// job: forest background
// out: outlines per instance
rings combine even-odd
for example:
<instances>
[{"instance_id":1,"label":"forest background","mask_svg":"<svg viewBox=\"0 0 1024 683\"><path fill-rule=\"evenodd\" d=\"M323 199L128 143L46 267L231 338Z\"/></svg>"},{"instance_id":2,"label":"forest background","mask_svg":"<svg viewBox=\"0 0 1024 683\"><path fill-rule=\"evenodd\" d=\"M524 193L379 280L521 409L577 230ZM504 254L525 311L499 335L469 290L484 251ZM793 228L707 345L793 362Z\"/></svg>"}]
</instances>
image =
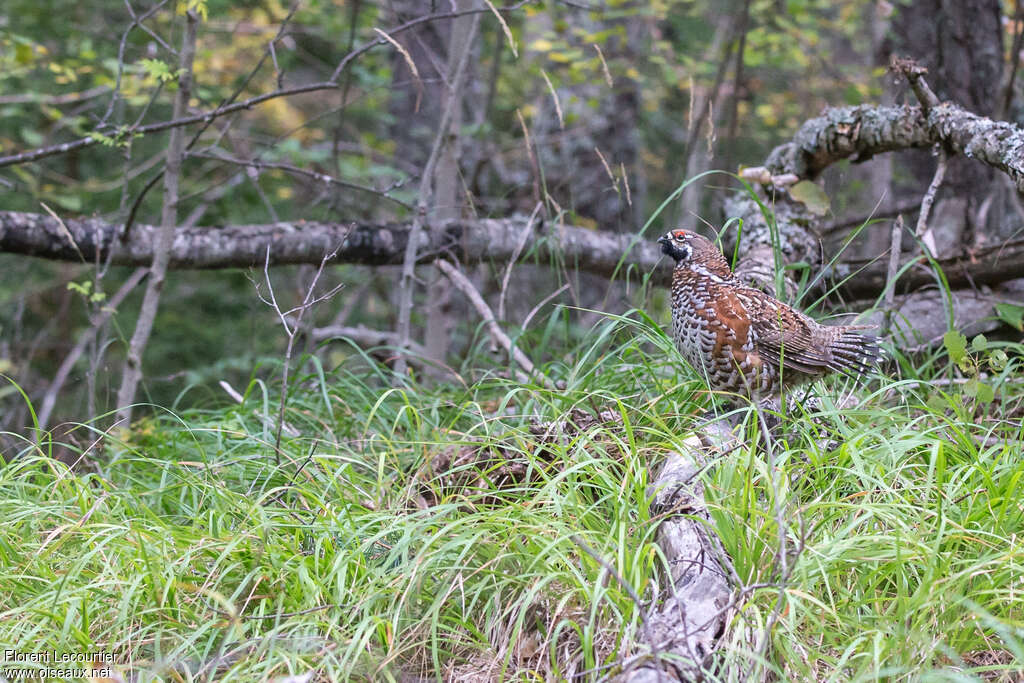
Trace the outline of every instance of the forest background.
<instances>
[{"instance_id":1,"label":"forest background","mask_svg":"<svg viewBox=\"0 0 1024 683\"><path fill-rule=\"evenodd\" d=\"M639 632L660 585L645 460L680 446L711 401L664 336L667 267L652 241L668 228L687 227L714 237L765 286L820 317L865 311L891 350L885 381L866 390L887 408L854 418L838 403L825 411L834 429L824 447L814 425L799 427L792 452L843 453L842 478L776 452L767 471L752 464L760 431L707 480L709 508L736 569L731 604L748 601L756 615L733 616L715 637L723 656L705 674L857 677L888 670L911 678L929 672L1010 675L1022 659L1020 628L1021 331L1024 300L1022 51L1024 11L1015 1L621 0L306 0L8 1L0 12L0 374L0 439L9 509L0 551L18 571L2 616L32 618L0 637L22 645L45 632L55 648L116 649L129 670L188 672L189 676L377 675L602 677L645 665ZM129 576L148 535L170 539L125 599L94 587ZM537 540L490 554L419 542L503 538L507 528L536 529ZM540 479L471 461L488 449L546 472ZM864 496L864 547L846 546L848 501ZM583 411L576 438L552 445L542 429ZM907 512L908 495L928 489L952 507ZM844 593L829 581L867 557L883 566L852 575ZM86 560L48 564L56 537ZM230 538L268 537L272 548L242 550ZM404 568L436 564L437 586ZM871 641L898 628L905 650ZM333 511L296 525L296 509ZM867 444L858 434L874 425L884 437ZM527 515L533 499L546 500L542 517ZM777 468L806 477L783 486ZM895 527L916 539L890 546ZM193 575L210 561L212 586ZM483 480L451 474L479 466ZM822 603L833 622L812 624ZM113 566L96 547L118 548Z\"/></svg>"}]
</instances>

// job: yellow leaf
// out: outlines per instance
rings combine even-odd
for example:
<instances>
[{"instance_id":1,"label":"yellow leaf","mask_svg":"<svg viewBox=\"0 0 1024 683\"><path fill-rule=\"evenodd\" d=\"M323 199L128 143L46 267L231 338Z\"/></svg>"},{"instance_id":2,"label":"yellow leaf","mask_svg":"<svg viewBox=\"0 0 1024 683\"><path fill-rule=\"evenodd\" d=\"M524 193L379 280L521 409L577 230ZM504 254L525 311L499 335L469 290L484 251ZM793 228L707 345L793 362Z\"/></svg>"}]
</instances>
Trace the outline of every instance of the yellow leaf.
<instances>
[{"instance_id":1,"label":"yellow leaf","mask_svg":"<svg viewBox=\"0 0 1024 683\"><path fill-rule=\"evenodd\" d=\"M830 200L828 196L820 186L812 181L804 180L797 183L790 188L790 194L795 200L805 204L810 212L816 215L825 215L830 210Z\"/></svg>"}]
</instances>

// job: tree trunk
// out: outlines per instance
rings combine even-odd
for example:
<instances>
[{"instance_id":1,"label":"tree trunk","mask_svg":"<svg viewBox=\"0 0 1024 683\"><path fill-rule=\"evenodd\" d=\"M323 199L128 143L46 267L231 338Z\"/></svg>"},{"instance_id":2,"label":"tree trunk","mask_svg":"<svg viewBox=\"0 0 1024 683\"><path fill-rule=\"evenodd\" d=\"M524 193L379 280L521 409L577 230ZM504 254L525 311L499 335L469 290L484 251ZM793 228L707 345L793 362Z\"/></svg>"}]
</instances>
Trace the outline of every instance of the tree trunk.
<instances>
[{"instance_id":1,"label":"tree trunk","mask_svg":"<svg viewBox=\"0 0 1024 683\"><path fill-rule=\"evenodd\" d=\"M450 107L451 113L446 130L439 133L443 138L435 179L434 201L427 218L430 231L435 236L442 232L446 223L461 218L462 196L460 166L460 131L463 119L462 92L454 81L458 63L467 50L473 50L470 42L474 36L472 29L475 19L469 15L454 19L449 36L446 75L448 86L440 85L442 111ZM453 327L451 283L435 270L431 268L428 279L427 315L424 345L429 359L440 365L445 362ZM457 0L457 11L471 9L475 0Z\"/></svg>"},{"instance_id":2,"label":"tree trunk","mask_svg":"<svg viewBox=\"0 0 1024 683\"><path fill-rule=\"evenodd\" d=\"M130 341L117 400L117 420L127 427L131 422L132 406L142 374L142 357L150 335L158 308L177 227L178 192L182 159L184 155L184 128L172 128L169 136L167 158L164 176L164 192L160 231L156 233L149 279L134 332ZM186 112L191 94L193 61L195 54L198 18L192 10L186 12L186 24L180 56L179 88L174 101L173 118L181 118Z\"/></svg>"},{"instance_id":3,"label":"tree trunk","mask_svg":"<svg viewBox=\"0 0 1024 683\"><path fill-rule=\"evenodd\" d=\"M897 4L892 23L892 37L888 45L889 56L908 57L928 69L928 81L941 101L950 101L981 116L989 116L997 109L1003 64L1003 37L1000 0L916 0L908 5ZM993 192L999 193L1002 204L1005 199L1001 184L995 183L995 172L967 158L958 158L950 160L930 218L938 256L948 256L973 243L977 234L984 235L999 228L986 218L999 212L981 211L985 203L994 201ZM922 196L936 170L936 156L927 150L901 154L898 162L906 171L898 175L910 179L893 188L893 198L897 204L909 198Z\"/></svg>"}]
</instances>

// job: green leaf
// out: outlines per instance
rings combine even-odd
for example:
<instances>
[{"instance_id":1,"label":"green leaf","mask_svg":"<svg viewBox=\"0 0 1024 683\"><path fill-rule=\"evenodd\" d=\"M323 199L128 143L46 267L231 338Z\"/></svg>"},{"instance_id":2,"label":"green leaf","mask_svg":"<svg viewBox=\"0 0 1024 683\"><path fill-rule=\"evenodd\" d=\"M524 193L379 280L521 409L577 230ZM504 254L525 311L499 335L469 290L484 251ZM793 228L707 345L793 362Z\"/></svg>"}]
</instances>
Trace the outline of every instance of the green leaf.
<instances>
[{"instance_id":1,"label":"green leaf","mask_svg":"<svg viewBox=\"0 0 1024 683\"><path fill-rule=\"evenodd\" d=\"M829 197L819 185L811 181L803 180L792 186L789 191L792 198L804 204L814 215L824 215L829 212L831 204Z\"/></svg>"},{"instance_id":2,"label":"green leaf","mask_svg":"<svg viewBox=\"0 0 1024 683\"><path fill-rule=\"evenodd\" d=\"M926 401L926 405L932 412L940 414L948 407L948 403L942 394L938 393L931 393Z\"/></svg>"},{"instance_id":3,"label":"green leaf","mask_svg":"<svg viewBox=\"0 0 1024 683\"><path fill-rule=\"evenodd\" d=\"M23 44L20 43L15 46L15 61L20 65L25 65L30 64L33 60L34 54L31 45Z\"/></svg>"},{"instance_id":4,"label":"green leaf","mask_svg":"<svg viewBox=\"0 0 1024 683\"><path fill-rule=\"evenodd\" d=\"M144 72L158 82L165 83L175 78L175 74L172 73L169 66L165 62L155 59L142 59L140 63Z\"/></svg>"},{"instance_id":5,"label":"green leaf","mask_svg":"<svg viewBox=\"0 0 1024 683\"><path fill-rule=\"evenodd\" d=\"M985 351L988 347L987 339L982 333L973 338L972 342L971 347L974 352L981 352Z\"/></svg>"},{"instance_id":6,"label":"green leaf","mask_svg":"<svg viewBox=\"0 0 1024 683\"><path fill-rule=\"evenodd\" d=\"M1003 321L1019 330L1024 331L1024 306L1007 303L1000 303L995 305L995 309L998 316Z\"/></svg>"},{"instance_id":7,"label":"green leaf","mask_svg":"<svg viewBox=\"0 0 1024 683\"><path fill-rule=\"evenodd\" d=\"M116 139L95 131L91 131L88 136L91 139L107 147L114 147L117 143Z\"/></svg>"},{"instance_id":8,"label":"green leaf","mask_svg":"<svg viewBox=\"0 0 1024 683\"><path fill-rule=\"evenodd\" d=\"M963 393L968 396L974 397L980 403L991 403L994 399L994 391L992 387L980 381L976 378L972 378L968 382L964 384Z\"/></svg>"},{"instance_id":9,"label":"green leaf","mask_svg":"<svg viewBox=\"0 0 1024 683\"><path fill-rule=\"evenodd\" d=\"M64 195L51 195L50 198L62 208L68 211L77 212L81 210L82 206L82 201L81 196L66 194Z\"/></svg>"},{"instance_id":10,"label":"green leaf","mask_svg":"<svg viewBox=\"0 0 1024 683\"><path fill-rule=\"evenodd\" d=\"M177 13L183 15L188 11L193 10L205 21L208 20L208 9L206 0L179 0L177 7Z\"/></svg>"},{"instance_id":11,"label":"green leaf","mask_svg":"<svg viewBox=\"0 0 1024 683\"><path fill-rule=\"evenodd\" d=\"M69 291L73 291L83 295L88 295L92 285L92 281L86 280L81 283L70 281L67 283L66 287Z\"/></svg>"},{"instance_id":12,"label":"green leaf","mask_svg":"<svg viewBox=\"0 0 1024 683\"><path fill-rule=\"evenodd\" d=\"M950 330L943 337L943 343L952 361L958 363L966 357L966 337L958 331Z\"/></svg>"},{"instance_id":13,"label":"green leaf","mask_svg":"<svg viewBox=\"0 0 1024 683\"><path fill-rule=\"evenodd\" d=\"M989 356L988 363L993 371L998 372L1004 369L1008 363L1008 357L1005 351L1001 349L994 349Z\"/></svg>"},{"instance_id":14,"label":"green leaf","mask_svg":"<svg viewBox=\"0 0 1024 683\"><path fill-rule=\"evenodd\" d=\"M22 138L30 145L34 147L41 146L44 140L43 135L36 131L26 126L19 131Z\"/></svg>"}]
</instances>

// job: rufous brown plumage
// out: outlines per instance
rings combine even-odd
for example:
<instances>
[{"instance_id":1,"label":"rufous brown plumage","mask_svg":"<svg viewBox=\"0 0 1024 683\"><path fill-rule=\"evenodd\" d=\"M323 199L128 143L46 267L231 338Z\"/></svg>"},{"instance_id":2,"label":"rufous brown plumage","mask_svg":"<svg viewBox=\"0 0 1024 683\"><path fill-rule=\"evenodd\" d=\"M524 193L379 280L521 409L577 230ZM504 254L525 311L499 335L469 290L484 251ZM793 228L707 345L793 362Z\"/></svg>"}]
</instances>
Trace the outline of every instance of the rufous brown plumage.
<instances>
[{"instance_id":1,"label":"rufous brown plumage","mask_svg":"<svg viewBox=\"0 0 1024 683\"><path fill-rule=\"evenodd\" d=\"M756 400L775 398L786 389L834 372L858 377L871 372L881 357L880 348L874 338L858 333L864 326L825 326L760 290L740 282L733 274L721 251L705 237L689 231L674 229L658 239L663 252L675 260L671 291L673 335L680 352L703 377L713 391L739 395Z\"/></svg>"}]
</instances>

